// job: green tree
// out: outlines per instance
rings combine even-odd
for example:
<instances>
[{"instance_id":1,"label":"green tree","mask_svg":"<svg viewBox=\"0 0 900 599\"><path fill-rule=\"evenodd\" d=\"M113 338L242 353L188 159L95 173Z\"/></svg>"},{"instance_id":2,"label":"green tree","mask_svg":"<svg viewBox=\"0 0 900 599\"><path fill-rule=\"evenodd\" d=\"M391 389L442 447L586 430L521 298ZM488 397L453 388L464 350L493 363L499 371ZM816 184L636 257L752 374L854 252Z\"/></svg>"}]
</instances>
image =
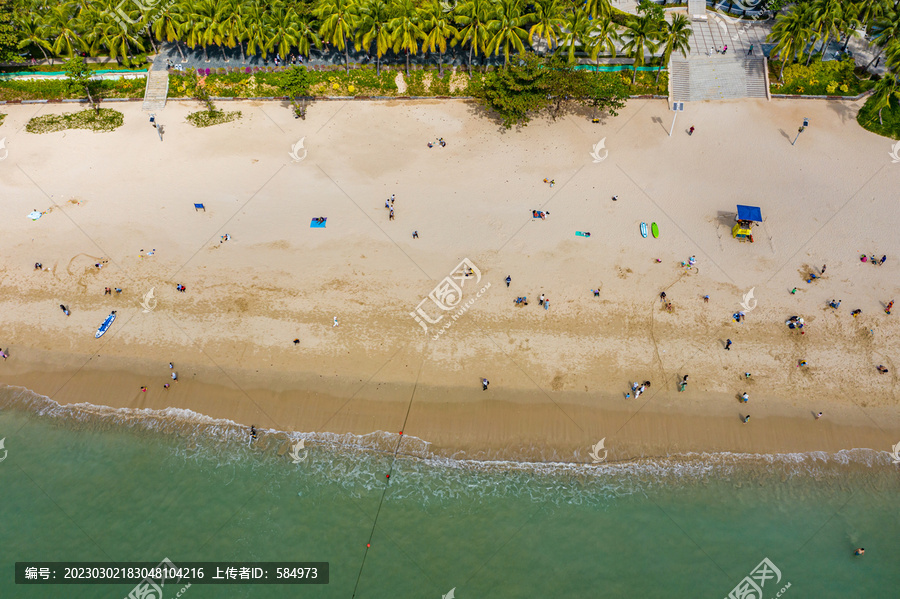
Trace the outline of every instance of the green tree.
<instances>
[{"instance_id":1,"label":"green tree","mask_svg":"<svg viewBox=\"0 0 900 599\"><path fill-rule=\"evenodd\" d=\"M349 47L348 40L352 39L356 29L358 20L358 6L354 0L323 0L313 12L321 22L319 33L323 40L333 45L339 50L345 51L345 70L349 75Z\"/></svg>"},{"instance_id":2,"label":"green tree","mask_svg":"<svg viewBox=\"0 0 900 599\"><path fill-rule=\"evenodd\" d=\"M308 58L310 53L311 47L321 47L322 43L313 26L309 18L299 18L297 30L297 43L298 53Z\"/></svg>"},{"instance_id":3,"label":"green tree","mask_svg":"<svg viewBox=\"0 0 900 599\"><path fill-rule=\"evenodd\" d=\"M303 109L298 102L298 98L306 97L310 94L311 78L305 66L292 66L285 71L279 74L278 85L281 92L291 100L291 104L296 116L303 116Z\"/></svg>"},{"instance_id":4,"label":"green tree","mask_svg":"<svg viewBox=\"0 0 900 599\"><path fill-rule=\"evenodd\" d=\"M456 44L456 36L460 33L453 23L452 11L445 8L446 4L438 0L431 0L426 9L425 16L425 37L422 46L430 52L439 51L439 76L442 77L443 55L446 51L449 41L452 46Z\"/></svg>"},{"instance_id":5,"label":"green tree","mask_svg":"<svg viewBox=\"0 0 900 599\"><path fill-rule=\"evenodd\" d=\"M872 104L871 109L878 112L879 124L883 126L882 112L885 108L889 108L891 104L892 100L900 101L900 85L897 78L894 74L889 73L874 84L872 95L869 100Z\"/></svg>"},{"instance_id":6,"label":"green tree","mask_svg":"<svg viewBox=\"0 0 900 599\"><path fill-rule=\"evenodd\" d=\"M487 25L490 13L490 0L466 0L462 5L457 7L456 14L456 20L460 28L458 36L458 40L469 46L467 71L471 74L472 55L474 50L476 57L480 53L485 54L490 38L490 33Z\"/></svg>"},{"instance_id":7,"label":"green tree","mask_svg":"<svg viewBox=\"0 0 900 599\"><path fill-rule=\"evenodd\" d=\"M292 8L277 5L267 13L264 22L268 35L266 45L269 50L276 50L276 55L280 55L283 60L291 53L291 48L298 45L299 29L299 17Z\"/></svg>"},{"instance_id":8,"label":"green tree","mask_svg":"<svg viewBox=\"0 0 900 599\"><path fill-rule=\"evenodd\" d=\"M565 26L565 22L562 17L563 7L560 0L537 0L535 4L536 9L533 15L533 24L528 32L528 39L535 45L535 37L546 42L548 51L552 51L558 44L561 30Z\"/></svg>"},{"instance_id":9,"label":"green tree","mask_svg":"<svg viewBox=\"0 0 900 599\"><path fill-rule=\"evenodd\" d=\"M487 25L491 37L487 47L487 54L499 55L502 49L504 57L504 65L506 68L509 64L510 49L515 50L520 56L525 54L524 41L528 34L524 27L527 22L521 13L521 0L497 0L494 6L494 11Z\"/></svg>"},{"instance_id":10,"label":"green tree","mask_svg":"<svg viewBox=\"0 0 900 599\"><path fill-rule=\"evenodd\" d=\"M880 49L866 66L866 70L879 58L885 50L889 50L892 46L900 37L900 10L895 10L888 12L885 16L874 20L872 27L872 42Z\"/></svg>"},{"instance_id":11,"label":"green tree","mask_svg":"<svg viewBox=\"0 0 900 599\"><path fill-rule=\"evenodd\" d=\"M59 4L51 7L44 20L45 30L53 40L51 49L55 55L60 56L73 57L76 51L87 51L87 46L78 31L75 20L76 12L73 6L68 4Z\"/></svg>"},{"instance_id":12,"label":"green tree","mask_svg":"<svg viewBox=\"0 0 900 599\"><path fill-rule=\"evenodd\" d=\"M767 39L775 44L769 55L779 56L782 62L778 80L783 80L784 68L794 62L798 57L802 57L804 49L812 36L811 21L809 7L804 5L793 5L786 14L779 14Z\"/></svg>"},{"instance_id":13,"label":"green tree","mask_svg":"<svg viewBox=\"0 0 900 599\"><path fill-rule=\"evenodd\" d=\"M412 0L398 0L392 11L393 16L389 23L389 28L391 32L392 48L394 52L404 51L406 58L406 75L409 75L410 54L415 55L419 49L419 41L424 39L425 35L421 27L421 21L419 12Z\"/></svg>"},{"instance_id":14,"label":"green tree","mask_svg":"<svg viewBox=\"0 0 900 599\"><path fill-rule=\"evenodd\" d=\"M657 71L656 82L658 84L661 71L664 65L668 64L673 53L677 51L686 57L690 51L690 44L691 30L690 23L685 15L675 14L671 22L665 22L665 25L661 32L661 40L662 55L659 67Z\"/></svg>"},{"instance_id":15,"label":"green tree","mask_svg":"<svg viewBox=\"0 0 900 599\"><path fill-rule=\"evenodd\" d=\"M376 57L376 73L380 75L381 58L391 49L391 38L389 24L391 16L390 7L385 0L367 0L361 5L359 13L360 17L357 29L358 41L356 45L357 49L369 52L374 42Z\"/></svg>"},{"instance_id":16,"label":"green tree","mask_svg":"<svg viewBox=\"0 0 900 599\"><path fill-rule=\"evenodd\" d=\"M183 5L171 5L167 4L162 7L151 26L152 33L160 41L164 40L174 44L181 55L183 63L186 59L182 44L185 19L183 9Z\"/></svg>"},{"instance_id":17,"label":"green tree","mask_svg":"<svg viewBox=\"0 0 900 599\"><path fill-rule=\"evenodd\" d=\"M96 23L96 35L91 54L96 56L96 49L98 45L106 48L108 56L114 60L122 58L127 64L131 46L142 53L144 46L140 38L132 31L123 27L110 16Z\"/></svg>"},{"instance_id":18,"label":"green tree","mask_svg":"<svg viewBox=\"0 0 900 599\"><path fill-rule=\"evenodd\" d=\"M18 31L19 39L17 45L17 49L21 50L32 46L39 49L45 60L50 60L51 65L53 63L52 59L48 57L47 51L51 51L51 44L45 38L46 34L43 24L36 13L24 11L16 17L15 26Z\"/></svg>"},{"instance_id":19,"label":"green tree","mask_svg":"<svg viewBox=\"0 0 900 599\"><path fill-rule=\"evenodd\" d=\"M811 6L810 14L812 18L813 38L813 46L810 50L807 62L808 67L814 53L816 43L820 41L822 50L819 60L824 62L828 41L839 34L838 26L843 20L842 0L814 0Z\"/></svg>"},{"instance_id":20,"label":"green tree","mask_svg":"<svg viewBox=\"0 0 900 599\"><path fill-rule=\"evenodd\" d=\"M83 59L79 58L70 58L65 62L63 67L67 78L67 84L70 88L86 95L89 102L99 116L100 109L99 98L91 91L96 91L95 85L98 83L91 79L91 71L86 65Z\"/></svg>"},{"instance_id":21,"label":"green tree","mask_svg":"<svg viewBox=\"0 0 900 599\"><path fill-rule=\"evenodd\" d=\"M574 64L576 48L583 45L583 40L587 39L588 33L591 23L587 14L582 10L573 10L567 14L564 25L562 29L562 34L557 52L565 51L569 64Z\"/></svg>"},{"instance_id":22,"label":"green tree","mask_svg":"<svg viewBox=\"0 0 900 599\"><path fill-rule=\"evenodd\" d=\"M661 23L657 16L651 13L640 16L633 16L626 21L624 34L621 38L625 41L622 50L634 59L634 66L632 84L636 82L637 68L645 63L645 52L649 50L651 54L657 51Z\"/></svg>"},{"instance_id":23,"label":"green tree","mask_svg":"<svg viewBox=\"0 0 900 599\"><path fill-rule=\"evenodd\" d=\"M611 18L612 14L611 0L586 0L584 9L593 19L597 19L599 17L603 19Z\"/></svg>"},{"instance_id":24,"label":"green tree","mask_svg":"<svg viewBox=\"0 0 900 599\"><path fill-rule=\"evenodd\" d=\"M482 104L497 113L504 127L508 129L515 125L525 126L529 120L529 113L543 109L549 105L546 83L547 71L544 67L544 61L532 54L523 57L521 63L504 69L488 73L485 77L478 97Z\"/></svg>"},{"instance_id":25,"label":"green tree","mask_svg":"<svg viewBox=\"0 0 900 599\"><path fill-rule=\"evenodd\" d=\"M586 43L591 59L596 61L598 67L600 53L608 54L615 58L616 54L616 43L619 39L618 26L609 18L594 19L594 26L588 33L588 37Z\"/></svg>"},{"instance_id":26,"label":"green tree","mask_svg":"<svg viewBox=\"0 0 900 599\"><path fill-rule=\"evenodd\" d=\"M16 14L13 4L10 0L0 0L0 61L14 62L19 60L17 50L30 44L27 43L23 45L21 42L26 39L27 32L21 29L17 29L18 19L15 18ZM42 53L44 49L42 45L36 44L42 51Z\"/></svg>"}]
</instances>

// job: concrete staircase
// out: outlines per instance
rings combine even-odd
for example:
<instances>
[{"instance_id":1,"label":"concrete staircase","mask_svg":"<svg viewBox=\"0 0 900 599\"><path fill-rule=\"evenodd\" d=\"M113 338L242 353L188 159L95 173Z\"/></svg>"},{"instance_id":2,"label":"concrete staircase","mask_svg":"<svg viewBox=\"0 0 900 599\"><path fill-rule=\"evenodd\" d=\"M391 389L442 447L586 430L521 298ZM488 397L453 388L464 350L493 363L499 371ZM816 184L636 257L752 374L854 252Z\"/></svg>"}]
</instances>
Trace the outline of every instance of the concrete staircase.
<instances>
[{"instance_id":1,"label":"concrete staircase","mask_svg":"<svg viewBox=\"0 0 900 599\"><path fill-rule=\"evenodd\" d=\"M144 99L142 109L145 111L161 111L165 106L168 89L168 73L164 70L150 70L148 73Z\"/></svg>"},{"instance_id":2,"label":"concrete staircase","mask_svg":"<svg viewBox=\"0 0 900 599\"><path fill-rule=\"evenodd\" d=\"M680 102L748 98L767 98L766 90L765 61L762 57L728 56L713 55L712 57L673 58L669 63L670 81L670 100Z\"/></svg>"}]
</instances>

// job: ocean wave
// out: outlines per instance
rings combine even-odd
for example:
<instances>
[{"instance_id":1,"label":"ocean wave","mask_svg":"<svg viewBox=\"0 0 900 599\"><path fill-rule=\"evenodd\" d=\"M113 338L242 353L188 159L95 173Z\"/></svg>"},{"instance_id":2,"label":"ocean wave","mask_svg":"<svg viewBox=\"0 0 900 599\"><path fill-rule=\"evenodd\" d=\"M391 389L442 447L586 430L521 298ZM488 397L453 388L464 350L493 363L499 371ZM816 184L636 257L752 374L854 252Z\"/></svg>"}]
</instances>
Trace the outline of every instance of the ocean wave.
<instances>
[{"instance_id":1,"label":"ocean wave","mask_svg":"<svg viewBox=\"0 0 900 599\"><path fill-rule=\"evenodd\" d=\"M163 438L173 458L202 462L217 469L225 466L257 468L274 482L297 484L300 492L312 485L337 485L346 493L359 497L385 489L390 500L415 500L424 505L484 497L524 497L540 503L597 504L624 496L650 493L655 485L765 484L780 483L798 477L808 480L838 480L854 474L881 470L893 474L891 453L869 449L770 454L723 452L693 452L604 463L596 465L563 461L471 460L456 454L452 458L434 453L427 441L406 434L378 431L363 435L258 429L258 439L251 444L249 427L227 419L218 419L186 409L168 408L162 410L119 408L83 403L65 405L21 387L0 388L0 410L13 410L63 423L66 428L89 431L129 431ZM305 446L296 463L290 452L302 440ZM285 477L299 472L301 477Z\"/></svg>"}]
</instances>

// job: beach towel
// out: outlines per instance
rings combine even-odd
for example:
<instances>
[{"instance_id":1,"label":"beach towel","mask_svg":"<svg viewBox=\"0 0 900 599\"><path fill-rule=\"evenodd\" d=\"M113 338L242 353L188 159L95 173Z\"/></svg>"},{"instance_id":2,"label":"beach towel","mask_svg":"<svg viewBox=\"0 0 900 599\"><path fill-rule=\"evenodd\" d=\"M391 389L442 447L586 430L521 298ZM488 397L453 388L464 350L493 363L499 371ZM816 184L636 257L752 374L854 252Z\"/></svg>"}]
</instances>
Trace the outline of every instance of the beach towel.
<instances>
[{"instance_id":1,"label":"beach towel","mask_svg":"<svg viewBox=\"0 0 900 599\"><path fill-rule=\"evenodd\" d=\"M310 225L310 228L326 228L327 218L324 218L320 223L316 218L312 218Z\"/></svg>"},{"instance_id":2,"label":"beach towel","mask_svg":"<svg viewBox=\"0 0 900 599\"><path fill-rule=\"evenodd\" d=\"M576 231L576 236L586 237L590 237L590 232L588 232Z\"/></svg>"}]
</instances>

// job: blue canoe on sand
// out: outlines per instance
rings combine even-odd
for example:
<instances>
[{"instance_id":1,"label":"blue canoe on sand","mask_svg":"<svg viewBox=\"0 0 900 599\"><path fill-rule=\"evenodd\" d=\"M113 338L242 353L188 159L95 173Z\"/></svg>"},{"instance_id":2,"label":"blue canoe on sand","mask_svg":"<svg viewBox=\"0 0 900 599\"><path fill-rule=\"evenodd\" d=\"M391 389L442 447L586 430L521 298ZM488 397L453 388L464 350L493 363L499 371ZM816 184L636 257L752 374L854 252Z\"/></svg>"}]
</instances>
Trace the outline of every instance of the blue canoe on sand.
<instances>
[{"instance_id":1,"label":"blue canoe on sand","mask_svg":"<svg viewBox=\"0 0 900 599\"><path fill-rule=\"evenodd\" d=\"M112 311L110 315L106 318L102 325L100 326L95 335L95 338L100 338L109 328L115 319L116 317L116 311Z\"/></svg>"}]
</instances>

